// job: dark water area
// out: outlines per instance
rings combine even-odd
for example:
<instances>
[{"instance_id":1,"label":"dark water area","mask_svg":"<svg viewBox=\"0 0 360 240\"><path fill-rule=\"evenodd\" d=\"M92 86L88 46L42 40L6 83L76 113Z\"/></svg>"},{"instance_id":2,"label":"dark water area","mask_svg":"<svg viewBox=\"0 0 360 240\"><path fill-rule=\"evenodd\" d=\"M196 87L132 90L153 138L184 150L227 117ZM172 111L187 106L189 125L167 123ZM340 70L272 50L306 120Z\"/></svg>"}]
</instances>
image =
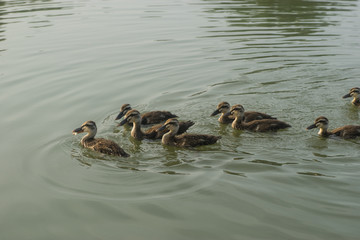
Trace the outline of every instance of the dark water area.
<instances>
[{"instance_id":1,"label":"dark water area","mask_svg":"<svg viewBox=\"0 0 360 240\"><path fill-rule=\"evenodd\" d=\"M358 239L360 235L358 225L360 213L359 162L359 140L329 139L317 137L317 131L305 130L319 115L327 116L330 130L348 124L359 124L359 109L351 105L350 100L341 98L353 87L359 87L360 44L359 39L360 6L358 1L265 0L223 1L198 0L176 1L83 0L79 1L27 0L0 1L0 65L1 135L0 188L1 198L0 239L7 239L280 239ZM168 110L178 115L180 120L191 120L196 123L188 132L221 135L221 139L217 144L190 149L163 146L159 141L146 140L136 141L130 135L130 127L117 127L116 117L123 103L129 103L141 112L156 110ZM265 112L291 124L291 128L274 133L257 133L236 130L217 122L217 117L209 117L220 101L243 105L245 110ZM131 156L127 158L104 156L80 146L81 136L72 136L71 131L87 120L97 122L99 136L118 142Z\"/></svg>"}]
</instances>

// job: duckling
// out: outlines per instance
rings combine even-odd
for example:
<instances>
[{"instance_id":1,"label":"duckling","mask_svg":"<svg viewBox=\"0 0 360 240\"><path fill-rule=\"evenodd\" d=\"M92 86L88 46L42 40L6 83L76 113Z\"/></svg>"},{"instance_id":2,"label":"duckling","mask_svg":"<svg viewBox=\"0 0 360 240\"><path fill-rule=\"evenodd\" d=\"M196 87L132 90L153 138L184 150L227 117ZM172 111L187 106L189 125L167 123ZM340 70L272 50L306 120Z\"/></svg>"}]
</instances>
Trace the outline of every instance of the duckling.
<instances>
[{"instance_id":1,"label":"duckling","mask_svg":"<svg viewBox=\"0 0 360 240\"><path fill-rule=\"evenodd\" d=\"M161 139L162 137L167 131L159 131L159 129L162 125L163 124L158 124L151 127L144 132L141 129L141 120L142 118L138 110L133 109L133 110L128 111L125 115L124 120L118 125L122 126L126 123L130 123L134 125L131 132L131 136L138 140L141 140L145 138L148 139ZM195 124L191 121L186 121L186 122L181 121L180 124L179 130L179 134L186 132L188 128Z\"/></svg>"},{"instance_id":2,"label":"duckling","mask_svg":"<svg viewBox=\"0 0 360 240\"><path fill-rule=\"evenodd\" d=\"M163 122L170 118L172 118L179 117L175 115L168 111L150 111L152 112L148 112L141 115L141 124L145 125L148 124L155 124ZM116 118L115 120L118 120L122 118L126 113L132 109L130 105L131 104L123 104L121 107L120 112Z\"/></svg>"},{"instance_id":3,"label":"duckling","mask_svg":"<svg viewBox=\"0 0 360 240\"><path fill-rule=\"evenodd\" d=\"M292 126L282 121L275 119L270 119L254 120L250 122L244 122L243 120L245 111L242 105L238 104L233 106L232 105L230 112L225 115L233 115L235 118L233 122L232 123L232 128L242 130L247 130L259 132L274 131L290 127Z\"/></svg>"},{"instance_id":4,"label":"duckling","mask_svg":"<svg viewBox=\"0 0 360 240\"><path fill-rule=\"evenodd\" d=\"M73 134L76 135L83 132L87 132L87 133L81 140L81 144L83 147L91 149L98 152L117 156L127 157L129 156L119 145L112 141L107 139L101 138L95 138L95 136L97 132L97 127L94 121L86 121L80 126L82 127L77 128L72 131Z\"/></svg>"},{"instance_id":5,"label":"duckling","mask_svg":"<svg viewBox=\"0 0 360 240\"><path fill-rule=\"evenodd\" d=\"M218 120L221 123L225 124L232 123L234 119L232 115L227 114L230 110L230 104L227 102L222 102L218 104L217 109L210 115L213 116L214 116L220 113L221 113L221 115ZM276 118L264 113L253 111L248 111L244 113L244 122L250 122L254 120L269 119L276 119Z\"/></svg>"},{"instance_id":6,"label":"duckling","mask_svg":"<svg viewBox=\"0 0 360 240\"><path fill-rule=\"evenodd\" d=\"M229 112L230 108L230 104L227 102L222 102L217 105L217 109L209 116L214 116L221 113L220 117L218 119L219 122L223 124L228 124L232 122L234 120L231 115L228 115L224 116Z\"/></svg>"},{"instance_id":7,"label":"duckling","mask_svg":"<svg viewBox=\"0 0 360 240\"><path fill-rule=\"evenodd\" d=\"M341 98L346 98L353 97L352 104L356 106L360 107L360 88L356 87L352 88L351 88L348 94L345 95Z\"/></svg>"},{"instance_id":8,"label":"duckling","mask_svg":"<svg viewBox=\"0 0 360 240\"><path fill-rule=\"evenodd\" d=\"M195 146L214 144L221 138L221 136L217 136L204 134L186 134L186 133L179 135L175 135L178 133L179 129L179 122L178 120L173 118L174 119L168 119L164 124L158 131L168 130L170 132L168 132L162 136L162 144L180 147L197 147Z\"/></svg>"},{"instance_id":9,"label":"duckling","mask_svg":"<svg viewBox=\"0 0 360 240\"><path fill-rule=\"evenodd\" d=\"M328 131L328 122L329 122L327 118L323 116L319 116L321 117L316 118L314 124L311 125L307 127L307 131L308 130L315 128L319 128L320 129L318 133L319 136L326 137L333 135L344 138L345 139L353 139L359 136L360 136L360 125L346 125L335 129L330 131Z\"/></svg>"}]
</instances>

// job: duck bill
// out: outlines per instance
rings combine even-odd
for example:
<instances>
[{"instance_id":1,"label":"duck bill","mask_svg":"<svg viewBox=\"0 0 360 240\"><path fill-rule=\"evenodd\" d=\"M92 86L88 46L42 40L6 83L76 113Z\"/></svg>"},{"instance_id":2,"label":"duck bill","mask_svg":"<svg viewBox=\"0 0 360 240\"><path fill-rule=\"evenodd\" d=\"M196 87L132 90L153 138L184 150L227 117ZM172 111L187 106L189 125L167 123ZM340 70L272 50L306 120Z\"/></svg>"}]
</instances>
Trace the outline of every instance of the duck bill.
<instances>
[{"instance_id":1,"label":"duck bill","mask_svg":"<svg viewBox=\"0 0 360 240\"><path fill-rule=\"evenodd\" d=\"M231 114L231 112L228 112L223 115L225 117L229 117Z\"/></svg>"},{"instance_id":2,"label":"duck bill","mask_svg":"<svg viewBox=\"0 0 360 240\"><path fill-rule=\"evenodd\" d=\"M316 124L313 124L309 126L305 129L309 130L315 128L316 128Z\"/></svg>"},{"instance_id":3,"label":"duck bill","mask_svg":"<svg viewBox=\"0 0 360 240\"><path fill-rule=\"evenodd\" d=\"M126 124L127 123L127 119L125 117L125 119L121 121L118 125L118 126L122 126Z\"/></svg>"},{"instance_id":4,"label":"duck bill","mask_svg":"<svg viewBox=\"0 0 360 240\"><path fill-rule=\"evenodd\" d=\"M155 131L159 132L162 131L166 129L166 125L164 125L162 126Z\"/></svg>"},{"instance_id":5,"label":"duck bill","mask_svg":"<svg viewBox=\"0 0 360 240\"><path fill-rule=\"evenodd\" d=\"M347 98L351 97L350 93L345 95L341 98Z\"/></svg>"},{"instance_id":6,"label":"duck bill","mask_svg":"<svg viewBox=\"0 0 360 240\"><path fill-rule=\"evenodd\" d=\"M79 134L80 133L84 132L82 128L82 127L78 128L77 128L72 131L72 134L75 135Z\"/></svg>"},{"instance_id":7,"label":"duck bill","mask_svg":"<svg viewBox=\"0 0 360 240\"><path fill-rule=\"evenodd\" d=\"M219 109L218 109L214 111L210 116L214 116L220 113Z\"/></svg>"},{"instance_id":8,"label":"duck bill","mask_svg":"<svg viewBox=\"0 0 360 240\"><path fill-rule=\"evenodd\" d=\"M115 119L115 120L119 120L120 119L124 116L124 112L122 110L117 116Z\"/></svg>"}]
</instances>

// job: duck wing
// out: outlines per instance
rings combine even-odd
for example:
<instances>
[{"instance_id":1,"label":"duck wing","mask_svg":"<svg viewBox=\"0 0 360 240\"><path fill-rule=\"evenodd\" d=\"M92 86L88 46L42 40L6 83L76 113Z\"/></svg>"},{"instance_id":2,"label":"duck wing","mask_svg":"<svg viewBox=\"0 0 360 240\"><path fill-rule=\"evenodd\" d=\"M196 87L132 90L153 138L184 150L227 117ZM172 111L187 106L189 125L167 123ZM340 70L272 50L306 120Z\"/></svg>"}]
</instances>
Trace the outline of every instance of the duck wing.
<instances>
[{"instance_id":1,"label":"duck wing","mask_svg":"<svg viewBox=\"0 0 360 240\"><path fill-rule=\"evenodd\" d=\"M352 139L360 136L360 126L358 125L346 125L335 129L331 131L331 133L337 136L347 139Z\"/></svg>"},{"instance_id":2,"label":"duck wing","mask_svg":"<svg viewBox=\"0 0 360 240\"><path fill-rule=\"evenodd\" d=\"M118 156L127 157L129 156L119 145L112 141L107 139L102 138L98 138L97 140L96 138L91 147L93 150L106 154Z\"/></svg>"},{"instance_id":3,"label":"duck wing","mask_svg":"<svg viewBox=\"0 0 360 240\"><path fill-rule=\"evenodd\" d=\"M183 134L179 135L176 135L174 138L175 144L176 146L185 147L194 147L203 145L207 145L216 143L221 137L222 136L218 136L203 134Z\"/></svg>"},{"instance_id":4,"label":"duck wing","mask_svg":"<svg viewBox=\"0 0 360 240\"><path fill-rule=\"evenodd\" d=\"M255 120L249 123L246 128L248 130L259 132L275 131L287 128L292 126L282 121L281 121L274 119L264 119L262 120Z\"/></svg>"},{"instance_id":5,"label":"duck wing","mask_svg":"<svg viewBox=\"0 0 360 240\"><path fill-rule=\"evenodd\" d=\"M142 124L156 124L165 121L170 118L176 118L177 116L168 111L151 111L153 112L148 112L141 115L142 119L141 125Z\"/></svg>"},{"instance_id":6,"label":"duck wing","mask_svg":"<svg viewBox=\"0 0 360 240\"><path fill-rule=\"evenodd\" d=\"M272 116L265 113L252 111L248 111L244 113L244 121L246 122L250 122L255 120L270 119L278 119L274 117L272 117Z\"/></svg>"}]
</instances>

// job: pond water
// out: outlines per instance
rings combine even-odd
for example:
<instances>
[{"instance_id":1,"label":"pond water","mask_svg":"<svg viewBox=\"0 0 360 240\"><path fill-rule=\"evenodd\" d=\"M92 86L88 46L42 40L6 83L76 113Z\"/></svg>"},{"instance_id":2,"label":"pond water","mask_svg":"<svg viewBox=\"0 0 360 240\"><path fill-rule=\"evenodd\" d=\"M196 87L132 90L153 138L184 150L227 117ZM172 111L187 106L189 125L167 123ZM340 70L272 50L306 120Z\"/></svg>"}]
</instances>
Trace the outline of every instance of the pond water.
<instances>
[{"instance_id":1,"label":"pond water","mask_svg":"<svg viewBox=\"0 0 360 240\"><path fill-rule=\"evenodd\" d=\"M360 235L359 140L325 139L318 137L317 132L304 129L319 116L327 116L331 128L349 124L359 124L359 109L342 97L353 87L359 87L360 63L360 6L358 1L268 0L219 1L215 0L78 0L0 0L0 61L1 137L0 186L1 202L0 239L275 239L358 239ZM131 138L129 128L118 127L115 119L123 103L129 103L139 111L168 110L178 115L180 120L192 120L196 123L188 132L221 135L222 139L217 144L191 149L162 146L159 141L136 141ZM255 133L234 130L229 126L220 124L210 115L221 101L242 105L248 110L265 112L291 124L292 128L274 133ZM126 158L104 156L80 147L81 136L72 136L70 132L87 120L94 120L98 126L98 136L117 141L132 157Z\"/></svg>"}]
</instances>

